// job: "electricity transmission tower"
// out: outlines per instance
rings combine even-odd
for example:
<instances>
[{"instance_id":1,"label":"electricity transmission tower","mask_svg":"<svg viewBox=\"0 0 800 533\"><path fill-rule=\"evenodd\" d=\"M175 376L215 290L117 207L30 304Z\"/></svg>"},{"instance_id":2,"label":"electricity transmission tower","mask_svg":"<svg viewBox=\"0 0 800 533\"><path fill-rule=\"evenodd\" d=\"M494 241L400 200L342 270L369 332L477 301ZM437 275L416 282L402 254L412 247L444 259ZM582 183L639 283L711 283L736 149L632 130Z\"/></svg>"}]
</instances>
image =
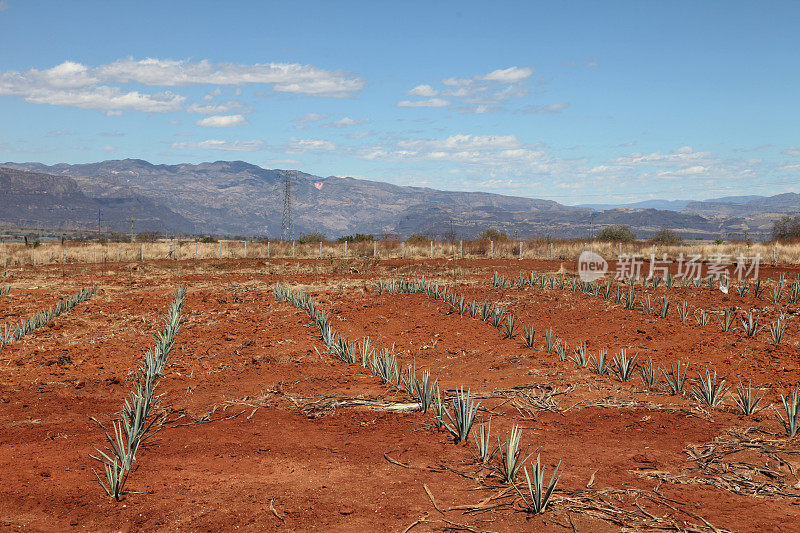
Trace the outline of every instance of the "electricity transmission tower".
<instances>
[{"instance_id":1,"label":"electricity transmission tower","mask_svg":"<svg viewBox=\"0 0 800 533\"><path fill-rule=\"evenodd\" d=\"M281 241L287 241L293 238L292 213L291 186L292 172L287 171L284 177L284 201L282 217L281 234Z\"/></svg>"}]
</instances>

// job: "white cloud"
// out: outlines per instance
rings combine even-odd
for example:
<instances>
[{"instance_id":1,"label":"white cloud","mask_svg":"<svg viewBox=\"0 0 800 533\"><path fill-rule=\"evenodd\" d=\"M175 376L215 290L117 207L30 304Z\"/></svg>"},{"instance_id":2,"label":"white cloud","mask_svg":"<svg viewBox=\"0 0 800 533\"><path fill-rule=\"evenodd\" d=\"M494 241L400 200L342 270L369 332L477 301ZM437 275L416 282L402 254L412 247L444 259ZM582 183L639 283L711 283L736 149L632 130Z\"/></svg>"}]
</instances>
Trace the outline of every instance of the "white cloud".
<instances>
[{"instance_id":1,"label":"white cloud","mask_svg":"<svg viewBox=\"0 0 800 533\"><path fill-rule=\"evenodd\" d=\"M524 114L559 114L570 106L570 102L559 102L548 105L530 105L523 108L518 112Z\"/></svg>"},{"instance_id":2,"label":"white cloud","mask_svg":"<svg viewBox=\"0 0 800 533\"><path fill-rule=\"evenodd\" d=\"M511 84L520 82L530 77L534 71L528 67L519 67L513 66L506 69L499 69L484 75L477 75L470 78L463 78L453 77L443 80L442 83L447 86L464 87L468 87L473 85L477 82L486 82L502 84Z\"/></svg>"},{"instance_id":3,"label":"white cloud","mask_svg":"<svg viewBox=\"0 0 800 533\"><path fill-rule=\"evenodd\" d=\"M60 130L54 130L49 132L48 135L59 136L63 136L74 135L77 133L76 132L69 130L62 130L58 129Z\"/></svg>"},{"instance_id":4,"label":"white cloud","mask_svg":"<svg viewBox=\"0 0 800 533\"><path fill-rule=\"evenodd\" d=\"M309 112L302 116L297 117L293 119L293 122L304 123L310 123L320 121L325 119L330 115L326 114Z\"/></svg>"},{"instance_id":5,"label":"white cloud","mask_svg":"<svg viewBox=\"0 0 800 533\"><path fill-rule=\"evenodd\" d=\"M175 111L182 108L187 97L168 91L151 94L135 90L125 90L111 84L137 83L142 85L169 87L212 84L224 86L254 84L270 85L274 91L311 96L340 97L351 96L363 88L364 82L360 77L336 71L323 70L309 65L278 63L245 65L204 61L145 59L136 61L131 57L96 67L89 67L78 62L66 61L49 69L0 72L0 95L19 96L27 102L97 110L112 114L128 110L156 113ZM219 114L230 110L231 106L229 102L224 104L201 106L197 104L190 105L190 111L208 114ZM218 88L206 94L206 100L212 99L221 92Z\"/></svg>"},{"instance_id":6,"label":"white cloud","mask_svg":"<svg viewBox=\"0 0 800 533\"><path fill-rule=\"evenodd\" d=\"M1 1L0 2L0 12L7 10L10 7L8 3L4 0L3 0Z\"/></svg>"},{"instance_id":7,"label":"white cloud","mask_svg":"<svg viewBox=\"0 0 800 533\"><path fill-rule=\"evenodd\" d=\"M231 100L227 102L203 104L190 104L186 109L187 112L208 115L223 114L235 110L241 110L244 106L243 102Z\"/></svg>"},{"instance_id":8,"label":"white cloud","mask_svg":"<svg viewBox=\"0 0 800 533\"><path fill-rule=\"evenodd\" d=\"M397 107L445 107L450 105L450 101L444 99L438 98L430 98L430 99L415 101L404 100L397 103Z\"/></svg>"},{"instance_id":9,"label":"white cloud","mask_svg":"<svg viewBox=\"0 0 800 533\"><path fill-rule=\"evenodd\" d=\"M238 141L226 141L213 139L195 143L177 142L172 144L172 149L199 149L208 150L231 151L255 151L261 149L264 144L262 140Z\"/></svg>"},{"instance_id":10,"label":"white cloud","mask_svg":"<svg viewBox=\"0 0 800 533\"><path fill-rule=\"evenodd\" d=\"M345 117L341 119L324 125L322 127L331 128L343 128L350 127L362 124L368 122L368 119L360 119L356 120L349 117Z\"/></svg>"},{"instance_id":11,"label":"white cloud","mask_svg":"<svg viewBox=\"0 0 800 533\"><path fill-rule=\"evenodd\" d=\"M310 65L302 65L295 63L265 63L248 65L228 63L213 63L207 60L197 61L148 58L139 61L129 57L100 67L96 69L100 76L120 82L138 82L146 85L169 86L179 86L203 84L224 85L270 84L275 91L315 96L341 97L350 96L364 87L364 80L356 76L338 71L323 70Z\"/></svg>"},{"instance_id":12,"label":"white cloud","mask_svg":"<svg viewBox=\"0 0 800 533\"><path fill-rule=\"evenodd\" d=\"M794 157L800 156L800 147L795 147L793 146L782 151L781 153L785 155L794 156L796 156Z\"/></svg>"},{"instance_id":13,"label":"white cloud","mask_svg":"<svg viewBox=\"0 0 800 533\"><path fill-rule=\"evenodd\" d=\"M116 150L116 147L115 147L111 145L107 145L105 146L104 146L103 150L108 153L113 152Z\"/></svg>"},{"instance_id":14,"label":"white cloud","mask_svg":"<svg viewBox=\"0 0 800 533\"><path fill-rule=\"evenodd\" d=\"M289 153L300 153L311 150L315 151L319 150L324 151L331 151L336 149L336 145L332 142L326 140L306 139L293 139L289 143Z\"/></svg>"},{"instance_id":15,"label":"white cloud","mask_svg":"<svg viewBox=\"0 0 800 533\"><path fill-rule=\"evenodd\" d=\"M438 91L434 89L431 85L423 84L415 87L407 92L408 95L417 96L421 97L426 98L434 97L438 95Z\"/></svg>"},{"instance_id":16,"label":"white cloud","mask_svg":"<svg viewBox=\"0 0 800 533\"><path fill-rule=\"evenodd\" d=\"M214 127L218 128L223 127L233 127L248 124L248 122L243 115L238 114L236 115L215 115L204 118L197 121L196 125L204 127Z\"/></svg>"}]
</instances>

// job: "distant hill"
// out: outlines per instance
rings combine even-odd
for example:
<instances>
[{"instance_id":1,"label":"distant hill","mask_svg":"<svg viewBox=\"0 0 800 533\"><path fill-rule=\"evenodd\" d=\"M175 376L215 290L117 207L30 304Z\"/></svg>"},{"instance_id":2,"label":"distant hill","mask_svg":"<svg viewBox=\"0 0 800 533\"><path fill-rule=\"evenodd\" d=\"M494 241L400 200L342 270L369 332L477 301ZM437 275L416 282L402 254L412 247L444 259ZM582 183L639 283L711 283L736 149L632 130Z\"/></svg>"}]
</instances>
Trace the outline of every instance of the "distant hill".
<instances>
[{"instance_id":1,"label":"distant hill","mask_svg":"<svg viewBox=\"0 0 800 533\"><path fill-rule=\"evenodd\" d=\"M519 237L583 238L609 224L627 224L641 237L648 237L663 226L675 229L686 237L709 238L768 237L773 219L800 206L796 193L771 197L730 197L704 202L654 200L600 210L584 206L567 206L551 201L478 192L443 191L429 188L399 186L381 182L347 177L320 177L300 172L263 168L241 161L220 161L197 164L157 165L136 158L75 165L28 163L5 163L17 171L17 179L29 171L28 183L40 180L42 189L29 188L29 193L3 196L3 205L14 206L0 215L2 225L59 224L70 227L96 224L96 209L101 206L111 229L130 230L130 216L135 218L135 231L160 230L165 232L255 235L273 237L280 236L284 176L292 172L292 205L295 234L320 232L332 237L356 233L406 236L419 233L441 238L452 233L461 238L471 238L489 227ZM40 207L53 200L62 189L70 194L50 212Z\"/></svg>"},{"instance_id":2,"label":"distant hill","mask_svg":"<svg viewBox=\"0 0 800 533\"><path fill-rule=\"evenodd\" d=\"M638 202L623 204L582 204L578 206L588 208L595 210L602 210L622 208L653 209L664 210L680 211L690 202L683 200L647 200Z\"/></svg>"},{"instance_id":3,"label":"distant hill","mask_svg":"<svg viewBox=\"0 0 800 533\"><path fill-rule=\"evenodd\" d=\"M98 211L102 212L101 219L102 227L116 231L129 231L132 218L138 231L155 231L167 228L189 231L192 226L187 219L139 195L131 194L109 197L91 198L81 191L76 181L69 177L22 171L0 167L0 225L18 227L42 227L65 230L95 229L98 223Z\"/></svg>"}]
</instances>

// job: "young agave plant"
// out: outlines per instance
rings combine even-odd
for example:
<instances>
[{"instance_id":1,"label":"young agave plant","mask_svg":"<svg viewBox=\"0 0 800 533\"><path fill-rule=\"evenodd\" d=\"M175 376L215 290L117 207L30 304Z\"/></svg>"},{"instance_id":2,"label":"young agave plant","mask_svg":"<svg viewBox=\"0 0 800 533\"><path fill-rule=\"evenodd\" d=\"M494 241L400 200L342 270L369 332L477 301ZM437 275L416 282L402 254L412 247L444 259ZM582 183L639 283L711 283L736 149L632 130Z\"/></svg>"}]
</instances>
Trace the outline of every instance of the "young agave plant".
<instances>
[{"instance_id":1,"label":"young agave plant","mask_svg":"<svg viewBox=\"0 0 800 533\"><path fill-rule=\"evenodd\" d=\"M748 289L748 280L745 278L737 287L737 291L739 295L743 297L747 295Z\"/></svg>"},{"instance_id":2,"label":"young agave plant","mask_svg":"<svg viewBox=\"0 0 800 533\"><path fill-rule=\"evenodd\" d=\"M626 348L621 348L619 354L614 354L614 371L622 382L626 382L628 381L637 365L636 361L638 354L628 360L626 353Z\"/></svg>"},{"instance_id":3,"label":"young agave plant","mask_svg":"<svg viewBox=\"0 0 800 533\"><path fill-rule=\"evenodd\" d=\"M567 349L566 341L565 343L562 339L558 339L555 344L555 350L560 361L565 361L567 357L566 355Z\"/></svg>"},{"instance_id":4,"label":"young agave plant","mask_svg":"<svg viewBox=\"0 0 800 533\"><path fill-rule=\"evenodd\" d=\"M502 325L502 321L505 315L505 311L500 308L494 308L491 315L490 320L493 326L499 329Z\"/></svg>"},{"instance_id":5,"label":"young agave plant","mask_svg":"<svg viewBox=\"0 0 800 533\"><path fill-rule=\"evenodd\" d=\"M785 324L782 319L778 319L778 321L771 323L770 328L771 336L773 343L777 345L781 343L782 339L785 329Z\"/></svg>"},{"instance_id":6,"label":"young agave plant","mask_svg":"<svg viewBox=\"0 0 800 533\"><path fill-rule=\"evenodd\" d=\"M698 325L703 326L705 326L708 322L708 314L702 309L699 310L699 315L696 317Z\"/></svg>"},{"instance_id":7,"label":"young agave plant","mask_svg":"<svg viewBox=\"0 0 800 533\"><path fill-rule=\"evenodd\" d=\"M490 301L486 300L481 303L481 319L484 321L489 321L492 316L493 312L493 306L488 302Z\"/></svg>"},{"instance_id":8,"label":"young agave plant","mask_svg":"<svg viewBox=\"0 0 800 533\"><path fill-rule=\"evenodd\" d=\"M642 308L644 313L647 314L652 314L654 310L654 308L650 295L646 295L646 297L642 299Z\"/></svg>"},{"instance_id":9,"label":"young agave plant","mask_svg":"<svg viewBox=\"0 0 800 533\"><path fill-rule=\"evenodd\" d=\"M364 337L360 343L358 343L358 352L360 355L361 366L365 368L367 367L374 354L374 350L372 346L370 337Z\"/></svg>"},{"instance_id":10,"label":"young agave plant","mask_svg":"<svg viewBox=\"0 0 800 533\"><path fill-rule=\"evenodd\" d=\"M776 283L776 285L773 290L773 297L772 299L773 303L779 303L782 297L782 293L785 286L785 278L784 274L780 274L779 279Z\"/></svg>"},{"instance_id":11,"label":"young agave plant","mask_svg":"<svg viewBox=\"0 0 800 533\"><path fill-rule=\"evenodd\" d=\"M688 319L689 313L689 309L687 301L683 301L681 305L681 306L678 307L678 314L680 322L684 323Z\"/></svg>"},{"instance_id":12,"label":"young agave plant","mask_svg":"<svg viewBox=\"0 0 800 533\"><path fill-rule=\"evenodd\" d=\"M379 354L370 361L370 366L372 374L380 378L385 383L396 383L398 380L398 369L396 355L385 348Z\"/></svg>"},{"instance_id":13,"label":"young agave plant","mask_svg":"<svg viewBox=\"0 0 800 533\"><path fill-rule=\"evenodd\" d=\"M453 414L452 416L445 406L444 413L450 423L444 421L444 427L453 435L455 443L458 443L467 441L470 430L474 422L475 416L480 406L480 400L476 403L471 401L471 394L470 389L465 394L462 386L452 401Z\"/></svg>"},{"instance_id":14,"label":"young agave plant","mask_svg":"<svg viewBox=\"0 0 800 533\"><path fill-rule=\"evenodd\" d=\"M754 285L754 295L757 299L762 294L766 287L762 287L761 280L760 278L757 278Z\"/></svg>"},{"instance_id":15,"label":"young agave plant","mask_svg":"<svg viewBox=\"0 0 800 533\"><path fill-rule=\"evenodd\" d=\"M670 301L668 297L665 296L657 299L658 305L658 316L662 318L666 318L670 305Z\"/></svg>"},{"instance_id":16,"label":"young agave plant","mask_svg":"<svg viewBox=\"0 0 800 533\"><path fill-rule=\"evenodd\" d=\"M506 438L504 449L498 437L498 450L500 458L498 471L506 483L513 483L519 470L529 457L522 458L522 453L520 449L520 442L522 433L522 429L515 424Z\"/></svg>"},{"instance_id":17,"label":"young agave plant","mask_svg":"<svg viewBox=\"0 0 800 533\"><path fill-rule=\"evenodd\" d=\"M793 304L798 302L800 299L800 281L795 281L791 286L789 295L788 302Z\"/></svg>"},{"instance_id":18,"label":"young agave plant","mask_svg":"<svg viewBox=\"0 0 800 533\"><path fill-rule=\"evenodd\" d=\"M647 363L640 366L639 369L640 377L644 385L652 389L656 387L661 379L661 370L654 365L652 358L649 358Z\"/></svg>"},{"instance_id":19,"label":"young agave plant","mask_svg":"<svg viewBox=\"0 0 800 533\"><path fill-rule=\"evenodd\" d=\"M411 396L416 397L416 394L419 389L419 381L416 375L416 371L415 367L411 365L407 365L406 371L404 376L402 376L401 381L403 387Z\"/></svg>"},{"instance_id":20,"label":"young agave plant","mask_svg":"<svg viewBox=\"0 0 800 533\"><path fill-rule=\"evenodd\" d=\"M554 332L551 326L545 333L545 345L546 353L550 353L552 351L554 344Z\"/></svg>"},{"instance_id":21,"label":"young agave plant","mask_svg":"<svg viewBox=\"0 0 800 533\"><path fill-rule=\"evenodd\" d=\"M477 429L473 434L473 442L474 440L476 450L474 454L477 461L481 466L487 466L498 450L492 450L490 438L491 430L491 418L488 422L480 424Z\"/></svg>"},{"instance_id":22,"label":"young agave plant","mask_svg":"<svg viewBox=\"0 0 800 533\"><path fill-rule=\"evenodd\" d=\"M558 472L562 463L560 460L545 490L544 483L544 471L541 465L540 457L538 454L536 460L532 468L532 473L533 481L528 473L527 468L523 467L523 471L525 475L527 486L528 499L513 485L521 497L528 510L534 514L539 514L544 512L559 479Z\"/></svg>"},{"instance_id":23,"label":"young agave plant","mask_svg":"<svg viewBox=\"0 0 800 533\"><path fill-rule=\"evenodd\" d=\"M784 428L788 437L793 437L797 434L800 411L800 386L796 386L788 400L781 395L782 402L786 416L785 419L780 412L775 409L778 420Z\"/></svg>"},{"instance_id":24,"label":"young agave plant","mask_svg":"<svg viewBox=\"0 0 800 533\"><path fill-rule=\"evenodd\" d=\"M728 332L732 325L736 314L735 307L730 306L725 308L722 315L717 315L720 325L722 332Z\"/></svg>"},{"instance_id":25,"label":"young agave plant","mask_svg":"<svg viewBox=\"0 0 800 533\"><path fill-rule=\"evenodd\" d=\"M480 315L480 305L477 301L472 301L469 306L469 311L471 319L472 318L478 318Z\"/></svg>"},{"instance_id":26,"label":"young agave plant","mask_svg":"<svg viewBox=\"0 0 800 533\"><path fill-rule=\"evenodd\" d=\"M681 363L679 360L675 367L671 361L670 363L670 370L668 373L663 367L662 374L672 395L676 395L682 392L684 387L688 370L688 362L684 370L683 374L681 374Z\"/></svg>"},{"instance_id":27,"label":"young agave plant","mask_svg":"<svg viewBox=\"0 0 800 533\"><path fill-rule=\"evenodd\" d=\"M624 307L627 310L634 310L636 300L635 295L635 290L632 285L629 289L626 299Z\"/></svg>"},{"instance_id":28,"label":"young agave plant","mask_svg":"<svg viewBox=\"0 0 800 533\"><path fill-rule=\"evenodd\" d=\"M698 379L694 380L692 391L693 396L698 400L709 407L714 407L721 403L728 389L724 379L718 380L716 370L711 374L709 370L705 370L705 378L700 374L698 374Z\"/></svg>"},{"instance_id":29,"label":"young agave plant","mask_svg":"<svg viewBox=\"0 0 800 533\"><path fill-rule=\"evenodd\" d=\"M743 415L749 416L763 410L766 406L759 407L759 404L763 398L763 394L761 392L763 388L761 385L753 389L751 382L748 382L748 387L745 389L740 381L735 393L736 394L732 394L733 398Z\"/></svg>"},{"instance_id":30,"label":"young agave plant","mask_svg":"<svg viewBox=\"0 0 800 533\"><path fill-rule=\"evenodd\" d=\"M672 288L674 284L674 279L672 275L668 272L666 277L665 280L665 284L667 288L668 289L672 289Z\"/></svg>"},{"instance_id":31,"label":"young agave plant","mask_svg":"<svg viewBox=\"0 0 800 533\"><path fill-rule=\"evenodd\" d=\"M523 333L522 337L523 339L523 343L525 347L530 348L534 347L535 333L534 325L530 324L523 328Z\"/></svg>"},{"instance_id":32,"label":"young agave plant","mask_svg":"<svg viewBox=\"0 0 800 533\"><path fill-rule=\"evenodd\" d=\"M750 338L755 337L755 335L763 329L763 326L758 326L759 316L754 316L752 312L748 312L748 315L746 319L743 316L741 319L742 327L745 332L746 336Z\"/></svg>"},{"instance_id":33,"label":"young agave plant","mask_svg":"<svg viewBox=\"0 0 800 533\"><path fill-rule=\"evenodd\" d=\"M515 317L511 314L509 314L506 319L506 321L502 328L504 338L513 338L516 336L518 329L518 324Z\"/></svg>"},{"instance_id":34,"label":"young agave plant","mask_svg":"<svg viewBox=\"0 0 800 533\"><path fill-rule=\"evenodd\" d=\"M444 426L444 417L446 412L446 408L442 399L440 389L438 385L435 385L435 394L433 395L434 421L434 425L436 428L441 430Z\"/></svg>"},{"instance_id":35,"label":"young agave plant","mask_svg":"<svg viewBox=\"0 0 800 533\"><path fill-rule=\"evenodd\" d=\"M599 375L604 375L608 372L607 357L607 349L603 348L598 350L597 359L593 356L589 356L590 366L590 370L595 373Z\"/></svg>"},{"instance_id":36,"label":"young agave plant","mask_svg":"<svg viewBox=\"0 0 800 533\"><path fill-rule=\"evenodd\" d=\"M435 402L436 394L438 394L438 379L432 383L430 381L430 371L426 370L422 372L422 379L416 382L416 390L412 395L420 401L420 410L422 413L426 413L430 407Z\"/></svg>"},{"instance_id":37,"label":"young agave plant","mask_svg":"<svg viewBox=\"0 0 800 533\"><path fill-rule=\"evenodd\" d=\"M586 367L588 362L587 355L587 346L585 341L576 346L573 356L572 361L579 367Z\"/></svg>"}]
</instances>

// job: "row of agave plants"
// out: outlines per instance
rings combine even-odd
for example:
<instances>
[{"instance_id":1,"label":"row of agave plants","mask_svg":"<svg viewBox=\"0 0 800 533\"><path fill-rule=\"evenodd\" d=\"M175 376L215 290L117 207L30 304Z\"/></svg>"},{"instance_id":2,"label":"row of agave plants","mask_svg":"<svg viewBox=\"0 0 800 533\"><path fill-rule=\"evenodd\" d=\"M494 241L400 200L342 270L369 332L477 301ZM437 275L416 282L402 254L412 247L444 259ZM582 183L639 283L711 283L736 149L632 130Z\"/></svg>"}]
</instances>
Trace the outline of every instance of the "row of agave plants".
<instances>
[{"instance_id":1,"label":"row of agave plants","mask_svg":"<svg viewBox=\"0 0 800 533\"><path fill-rule=\"evenodd\" d=\"M166 415L160 404L162 395L156 393L157 381L164 371L174 344L176 334L182 323L182 314L185 297L185 287L181 286L177 289L174 299L164 317L162 331L156 335L156 341L152 348L147 350L136 371L133 389L125 400L118 418L112 420L112 431L98 422L104 431L109 444L105 450L96 449L97 455L89 456L103 465L105 482L99 473L92 468L98 481L108 495L118 500L131 471L136 467L136 455L142 444L161 429Z\"/></svg>"},{"instance_id":2,"label":"row of agave plants","mask_svg":"<svg viewBox=\"0 0 800 533\"><path fill-rule=\"evenodd\" d=\"M430 371L424 370L419 379L414 365L407 365L405 372L400 372L396 355L386 348L376 354L369 336L353 343L333 328L329 315L309 296L298 290L276 283L274 291L275 297L305 311L318 328L320 340L325 347L325 353L345 363L359 364L387 384L407 393L419 403L419 410L426 414L430 408L433 413L433 427L450 432L455 443L467 443L481 403L472 400L471 390L464 391L462 387L455 391L450 406L443 400L438 380L431 382ZM504 482L511 484L521 496L528 510L534 513L540 513L544 511L559 479L558 473L561 463L559 462L548 484L544 486L544 470L539 455L532 465L530 474L523 464L531 457L523 458L520 446L521 430L515 426L507 437L505 447L498 441L498 448L491 451L490 423L478 425L478 430L472 432L476 450L474 454L481 467L489 467L500 473ZM524 471L527 487L527 498L514 483L520 468ZM498 465L489 465L495 455L499 455Z\"/></svg>"},{"instance_id":3,"label":"row of agave plants","mask_svg":"<svg viewBox=\"0 0 800 533\"><path fill-rule=\"evenodd\" d=\"M626 348L622 348L609 361L607 348L599 349L596 356L590 355L585 341L577 345L570 358L567 343L556 336L551 326L544 333L544 349L547 354L555 353L560 361L571 361L581 368L587 368L598 376L615 375L621 382L628 382L637 372L644 386L651 390L659 390L662 380L671 395L683 394L689 365L671 361L669 370L664 366L657 366L650 357L646 363L637 361L639 354L629 357ZM379 280L375 285L379 293L421 293L445 303L461 316L465 315L488 322L502 332L504 338L519 339L526 348L535 348L536 330L532 324L524 326L520 334L519 322L514 315L486 300L482 302L467 299L447 286L423 280ZM736 405L743 415L752 415L768 407L763 401L768 388L761 386L753 387L751 382L745 387L741 382L733 392L723 378L718 378L716 371L706 369L704 373L698 372L697 379L692 379L691 395L701 403L710 408L720 406L728 395L732 396ZM794 437L797 433L800 420L800 384L790 392L788 400L781 394L785 416L773 407L777 417L789 437Z\"/></svg>"},{"instance_id":4,"label":"row of agave plants","mask_svg":"<svg viewBox=\"0 0 800 533\"><path fill-rule=\"evenodd\" d=\"M46 325L61 314L70 310L77 305L90 299L96 293L96 286L88 288L83 288L72 295L59 301L53 305L37 312L26 319L20 320L17 324L5 325L0 332L0 351L2 351L3 347L19 340L24 336Z\"/></svg>"},{"instance_id":5,"label":"row of agave plants","mask_svg":"<svg viewBox=\"0 0 800 533\"><path fill-rule=\"evenodd\" d=\"M628 283L627 291L619 286L613 287L611 280L592 282L582 281L577 277L566 278L563 274L539 274L532 272L527 275L522 274L516 278L507 278L494 271L492 278L492 287L524 287L569 290L607 299L622 305L625 310L633 310L640 307L645 314L666 318L672 308L670 298L666 295L652 300L650 294L637 299L634 284ZM753 338L765 328L759 324L760 316L749 312L745 315L739 316L742 330L747 338ZM720 313L710 313L717 317L720 329L724 332L730 332L737 320L737 310L735 306L725 307ZM786 325L786 315L782 313L778 319L769 326L772 341L776 346L783 341ZM689 319L690 311L688 302L684 301L676 307L679 320L683 323ZM709 313L699 307L693 314L698 325L705 326L709 321Z\"/></svg>"},{"instance_id":6,"label":"row of agave plants","mask_svg":"<svg viewBox=\"0 0 800 533\"><path fill-rule=\"evenodd\" d=\"M5 296L9 294L11 290L11 286L9 285L5 286L0 286L0 297Z\"/></svg>"}]
</instances>

